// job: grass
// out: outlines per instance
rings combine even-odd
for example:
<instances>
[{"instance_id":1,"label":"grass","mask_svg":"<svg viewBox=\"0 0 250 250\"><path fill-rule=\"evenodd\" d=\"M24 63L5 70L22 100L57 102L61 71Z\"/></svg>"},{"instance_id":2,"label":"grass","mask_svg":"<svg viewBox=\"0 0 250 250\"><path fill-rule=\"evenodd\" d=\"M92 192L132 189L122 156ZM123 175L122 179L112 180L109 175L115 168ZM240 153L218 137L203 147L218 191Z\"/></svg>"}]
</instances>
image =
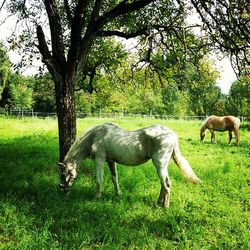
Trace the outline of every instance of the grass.
<instances>
[{"instance_id":1,"label":"grass","mask_svg":"<svg viewBox=\"0 0 250 250\"><path fill-rule=\"evenodd\" d=\"M241 136L241 146L236 148L234 139L232 145L227 145L228 138L227 133L216 133L217 144L210 144L208 132L204 142L199 141L199 128L202 122L196 121L139 119L104 119L87 118L78 120L78 133L92 126L108 121L114 122L126 129L131 130L157 123L164 124L178 133L181 152L188 160L196 173L204 181L199 185L194 185L185 181L172 160L169 166L170 176L172 183L170 208L166 209L156 206L156 202L160 188L159 181L151 161L140 167L130 167L118 166L119 178L122 195L118 200L114 196L114 191L109 172L105 168L105 178L102 197L99 201L94 198L95 186L95 169L91 160L85 160L78 168L79 177L68 194L63 194L58 187L58 176L56 164L58 156L57 122L52 119L19 119L0 117L0 249L250 249L249 221L250 141L249 125L242 125Z\"/></svg>"}]
</instances>

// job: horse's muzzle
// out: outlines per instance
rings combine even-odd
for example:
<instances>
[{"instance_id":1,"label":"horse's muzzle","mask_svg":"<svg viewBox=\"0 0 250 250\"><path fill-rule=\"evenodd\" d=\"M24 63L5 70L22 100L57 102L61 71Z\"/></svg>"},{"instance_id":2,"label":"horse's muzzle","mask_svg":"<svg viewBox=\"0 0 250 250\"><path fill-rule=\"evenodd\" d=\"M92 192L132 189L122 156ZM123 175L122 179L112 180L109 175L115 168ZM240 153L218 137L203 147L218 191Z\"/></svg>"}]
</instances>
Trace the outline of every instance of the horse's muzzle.
<instances>
[{"instance_id":1,"label":"horse's muzzle","mask_svg":"<svg viewBox=\"0 0 250 250\"><path fill-rule=\"evenodd\" d=\"M71 175L69 175L66 179L66 180L59 184L60 189L66 192L68 191L70 186L72 186L73 183L76 178L76 174L75 176Z\"/></svg>"},{"instance_id":2,"label":"horse's muzzle","mask_svg":"<svg viewBox=\"0 0 250 250\"><path fill-rule=\"evenodd\" d=\"M60 183L59 186L62 191L67 192L69 190L69 186L65 184Z\"/></svg>"}]
</instances>

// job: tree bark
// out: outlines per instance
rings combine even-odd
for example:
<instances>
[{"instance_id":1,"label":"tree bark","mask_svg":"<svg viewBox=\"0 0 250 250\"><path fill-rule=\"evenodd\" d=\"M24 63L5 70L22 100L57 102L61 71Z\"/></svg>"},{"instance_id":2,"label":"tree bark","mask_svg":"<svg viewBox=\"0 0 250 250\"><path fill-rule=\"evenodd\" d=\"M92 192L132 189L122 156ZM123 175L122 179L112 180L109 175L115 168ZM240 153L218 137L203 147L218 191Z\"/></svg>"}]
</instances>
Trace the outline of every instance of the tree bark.
<instances>
[{"instance_id":1,"label":"tree bark","mask_svg":"<svg viewBox=\"0 0 250 250\"><path fill-rule=\"evenodd\" d=\"M63 161L65 156L70 148L70 147L75 140L76 134L76 118L75 105L74 88L74 84L73 80L68 80L60 78L56 78L55 82L56 94L57 117L58 119L59 142L59 161Z\"/></svg>"}]
</instances>

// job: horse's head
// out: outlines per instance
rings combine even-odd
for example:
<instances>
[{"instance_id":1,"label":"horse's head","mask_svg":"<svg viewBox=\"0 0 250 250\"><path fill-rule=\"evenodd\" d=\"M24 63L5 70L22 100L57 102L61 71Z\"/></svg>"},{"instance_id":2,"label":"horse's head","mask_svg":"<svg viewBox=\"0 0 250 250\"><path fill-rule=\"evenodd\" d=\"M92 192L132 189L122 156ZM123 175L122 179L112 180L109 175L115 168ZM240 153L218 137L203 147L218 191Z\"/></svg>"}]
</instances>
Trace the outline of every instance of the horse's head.
<instances>
[{"instance_id":1,"label":"horse's head","mask_svg":"<svg viewBox=\"0 0 250 250\"><path fill-rule=\"evenodd\" d=\"M59 162L58 164L59 168L60 182L59 186L62 190L67 191L68 191L69 188L73 183L77 175L76 168L76 163L66 162L68 163L61 163Z\"/></svg>"},{"instance_id":2,"label":"horse's head","mask_svg":"<svg viewBox=\"0 0 250 250\"><path fill-rule=\"evenodd\" d=\"M203 141L205 137L205 131L201 130L200 131L200 140Z\"/></svg>"}]
</instances>

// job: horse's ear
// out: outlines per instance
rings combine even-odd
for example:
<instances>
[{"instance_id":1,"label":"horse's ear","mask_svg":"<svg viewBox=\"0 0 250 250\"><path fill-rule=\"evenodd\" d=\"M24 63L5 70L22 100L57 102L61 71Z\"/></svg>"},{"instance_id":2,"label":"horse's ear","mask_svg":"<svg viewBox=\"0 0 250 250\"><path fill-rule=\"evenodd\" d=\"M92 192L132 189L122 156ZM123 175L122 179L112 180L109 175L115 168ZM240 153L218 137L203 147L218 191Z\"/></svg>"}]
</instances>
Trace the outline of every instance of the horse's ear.
<instances>
[{"instance_id":1,"label":"horse's ear","mask_svg":"<svg viewBox=\"0 0 250 250\"><path fill-rule=\"evenodd\" d=\"M65 166L65 164L61 162L58 162L57 165L61 167L64 166Z\"/></svg>"}]
</instances>

